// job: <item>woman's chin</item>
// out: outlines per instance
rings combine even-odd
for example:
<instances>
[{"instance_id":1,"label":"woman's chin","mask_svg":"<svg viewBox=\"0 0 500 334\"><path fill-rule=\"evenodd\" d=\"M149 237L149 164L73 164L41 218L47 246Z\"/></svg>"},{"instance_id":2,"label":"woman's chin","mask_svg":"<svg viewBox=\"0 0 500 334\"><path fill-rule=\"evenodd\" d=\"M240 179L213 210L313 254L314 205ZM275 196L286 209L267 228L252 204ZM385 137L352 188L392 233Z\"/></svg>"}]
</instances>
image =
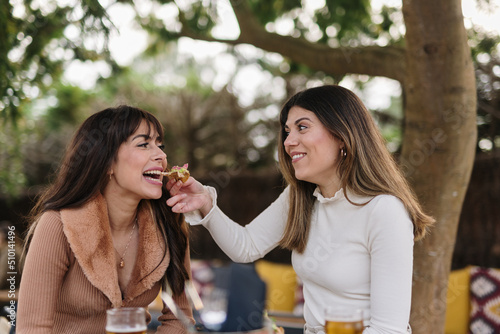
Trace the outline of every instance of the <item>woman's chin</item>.
<instances>
[{"instance_id":1,"label":"woman's chin","mask_svg":"<svg viewBox=\"0 0 500 334\"><path fill-rule=\"evenodd\" d=\"M143 199L149 200L153 200L160 199L162 196L162 192L161 190L157 192L151 192L145 195Z\"/></svg>"},{"instance_id":2,"label":"woman's chin","mask_svg":"<svg viewBox=\"0 0 500 334\"><path fill-rule=\"evenodd\" d=\"M300 173L299 171L299 173L295 172L295 176L297 180L308 182L311 182L309 178L304 173Z\"/></svg>"}]
</instances>

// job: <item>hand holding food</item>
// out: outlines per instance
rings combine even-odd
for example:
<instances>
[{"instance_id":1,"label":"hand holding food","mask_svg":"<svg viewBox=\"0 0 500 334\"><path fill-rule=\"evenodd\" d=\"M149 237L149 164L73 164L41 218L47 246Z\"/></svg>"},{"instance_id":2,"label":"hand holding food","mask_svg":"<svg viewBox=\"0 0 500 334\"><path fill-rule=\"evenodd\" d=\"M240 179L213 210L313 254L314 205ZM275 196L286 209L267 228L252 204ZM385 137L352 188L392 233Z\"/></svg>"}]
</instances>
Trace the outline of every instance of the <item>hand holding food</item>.
<instances>
[{"instance_id":1,"label":"hand holding food","mask_svg":"<svg viewBox=\"0 0 500 334\"><path fill-rule=\"evenodd\" d=\"M170 180L166 183L166 188L170 193L171 197L167 201L167 205L171 206L173 212L180 213L185 213L197 210L204 216L212 209L212 198L209 192L210 191L194 178L189 176L189 172L187 170L187 163L182 168L178 167L173 167L170 172L163 172L162 174L169 177ZM177 176L180 177L184 176L185 179L179 178L183 182L178 182Z\"/></svg>"}]
</instances>

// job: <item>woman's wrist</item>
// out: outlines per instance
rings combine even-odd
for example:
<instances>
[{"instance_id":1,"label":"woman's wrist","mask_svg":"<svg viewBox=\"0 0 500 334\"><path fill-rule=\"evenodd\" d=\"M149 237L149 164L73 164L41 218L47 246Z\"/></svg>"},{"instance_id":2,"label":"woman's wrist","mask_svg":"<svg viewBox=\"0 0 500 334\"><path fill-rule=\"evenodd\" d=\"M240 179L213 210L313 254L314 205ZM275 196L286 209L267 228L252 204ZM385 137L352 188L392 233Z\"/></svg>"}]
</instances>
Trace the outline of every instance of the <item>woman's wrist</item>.
<instances>
[{"instance_id":1,"label":"woman's wrist","mask_svg":"<svg viewBox=\"0 0 500 334\"><path fill-rule=\"evenodd\" d=\"M204 187L204 192L202 196L204 197L205 201L205 203L199 210L202 216L203 217L204 217L209 214L213 207L213 200L211 194L210 196L210 192L207 187Z\"/></svg>"}]
</instances>

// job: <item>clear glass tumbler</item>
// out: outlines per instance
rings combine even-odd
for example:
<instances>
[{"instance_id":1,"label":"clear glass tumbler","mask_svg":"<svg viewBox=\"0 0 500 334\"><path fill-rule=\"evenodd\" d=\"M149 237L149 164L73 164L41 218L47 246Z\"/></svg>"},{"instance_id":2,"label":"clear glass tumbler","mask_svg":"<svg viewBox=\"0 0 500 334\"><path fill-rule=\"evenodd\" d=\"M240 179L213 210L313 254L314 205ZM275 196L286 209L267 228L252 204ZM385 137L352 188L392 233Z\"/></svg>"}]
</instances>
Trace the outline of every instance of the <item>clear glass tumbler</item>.
<instances>
[{"instance_id":1,"label":"clear glass tumbler","mask_svg":"<svg viewBox=\"0 0 500 334\"><path fill-rule=\"evenodd\" d=\"M147 330L146 319L146 312L144 308L139 308L132 307L128 308L116 308L107 310L106 334L146 334Z\"/></svg>"}]
</instances>

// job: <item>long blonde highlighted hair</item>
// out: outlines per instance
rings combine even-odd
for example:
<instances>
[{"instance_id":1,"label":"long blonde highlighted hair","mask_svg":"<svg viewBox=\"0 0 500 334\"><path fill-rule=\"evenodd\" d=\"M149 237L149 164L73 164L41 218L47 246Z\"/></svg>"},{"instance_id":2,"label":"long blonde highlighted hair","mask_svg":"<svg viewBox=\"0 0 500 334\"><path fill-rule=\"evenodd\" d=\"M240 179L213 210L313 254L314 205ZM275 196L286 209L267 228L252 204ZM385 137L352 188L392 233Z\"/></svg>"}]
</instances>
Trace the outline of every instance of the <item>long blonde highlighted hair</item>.
<instances>
[{"instance_id":1,"label":"long blonde highlighted hair","mask_svg":"<svg viewBox=\"0 0 500 334\"><path fill-rule=\"evenodd\" d=\"M285 233L280 243L282 247L302 253L305 249L309 232L313 207L315 200L313 192L317 185L296 179L290 156L285 151L284 142L286 138L285 126L290 109L294 106L298 106L314 113L325 127L345 144L344 150L346 154L340 157L338 172L341 186L346 197L350 202L347 192L362 196L374 196L384 194L393 195L402 201L414 225L414 236L415 240L421 239L426 233L428 227L434 223L434 218L424 213L416 197L390 153L385 146L385 142L380 133L369 112L362 102L354 93L347 89L335 84L308 89L298 93L289 99L282 108L280 115L281 130L279 136L278 152L280 169L286 181L290 187L290 205ZM367 204L352 203L356 205L362 205Z\"/></svg>"}]
</instances>

